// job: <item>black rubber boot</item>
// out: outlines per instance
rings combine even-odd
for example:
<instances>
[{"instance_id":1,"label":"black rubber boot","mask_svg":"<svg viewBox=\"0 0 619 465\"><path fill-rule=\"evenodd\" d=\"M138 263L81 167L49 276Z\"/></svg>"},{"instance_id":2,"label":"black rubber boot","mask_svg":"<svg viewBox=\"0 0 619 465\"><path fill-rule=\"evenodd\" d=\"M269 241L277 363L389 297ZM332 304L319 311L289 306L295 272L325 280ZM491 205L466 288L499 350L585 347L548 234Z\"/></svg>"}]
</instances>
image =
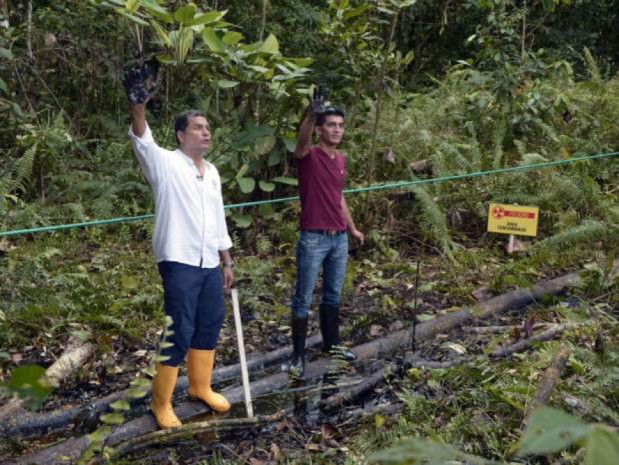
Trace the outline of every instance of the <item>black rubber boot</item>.
<instances>
[{"instance_id":1,"label":"black rubber boot","mask_svg":"<svg viewBox=\"0 0 619 465\"><path fill-rule=\"evenodd\" d=\"M290 365L290 372L294 372L298 376L303 378L305 371L305 347L308 322L308 318L296 318L292 317L292 332L293 352Z\"/></svg>"},{"instance_id":2,"label":"black rubber boot","mask_svg":"<svg viewBox=\"0 0 619 465\"><path fill-rule=\"evenodd\" d=\"M347 361L353 361L357 358L355 354L345 347L338 345L340 344L339 333L339 307L322 304L320 306L320 327L323 339L323 344L322 348L323 352L335 355Z\"/></svg>"}]
</instances>

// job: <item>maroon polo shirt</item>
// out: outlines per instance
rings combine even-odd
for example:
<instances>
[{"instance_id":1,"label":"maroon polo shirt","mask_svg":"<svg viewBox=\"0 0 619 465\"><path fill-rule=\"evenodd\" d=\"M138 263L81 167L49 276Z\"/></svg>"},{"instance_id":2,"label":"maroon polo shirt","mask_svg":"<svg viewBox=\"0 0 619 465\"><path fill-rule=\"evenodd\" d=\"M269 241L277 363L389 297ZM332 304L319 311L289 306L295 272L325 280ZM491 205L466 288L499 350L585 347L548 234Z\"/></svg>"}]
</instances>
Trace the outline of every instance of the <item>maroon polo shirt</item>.
<instances>
[{"instance_id":1,"label":"maroon polo shirt","mask_svg":"<svg viewBox=\"0 0 619 465\"><path fill-rule=\"evenodd\" d=\"M297 160L298 167L299 189L302 210L300 224L301 230L328 230L347 231L347 226L341 205L341 201L346 175L346 157L337 151L334 159L317 146L312 146L306 156Z\"/></svg>"}]
</instances>

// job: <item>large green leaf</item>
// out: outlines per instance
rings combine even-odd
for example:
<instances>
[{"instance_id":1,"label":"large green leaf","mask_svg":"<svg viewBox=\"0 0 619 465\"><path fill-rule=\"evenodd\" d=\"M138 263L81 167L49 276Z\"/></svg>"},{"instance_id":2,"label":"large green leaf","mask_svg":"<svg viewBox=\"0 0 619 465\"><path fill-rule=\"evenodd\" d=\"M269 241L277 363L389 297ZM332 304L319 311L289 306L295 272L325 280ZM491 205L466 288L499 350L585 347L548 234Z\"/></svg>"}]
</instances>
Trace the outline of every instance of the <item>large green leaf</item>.
<instances>
[{"instance_id":1,"label":"large green leaf","mask_svg":"<svg viewBox=\"0 0 619 465\"><path fill-rule=\"evenodd\" d=\"M296 186L298 185L298 181L296 178L280 176L273 179L274 182L290 185Z\"/></svg>"},{"instance_id":2,"label":"large green leaf","mask_svg":"<svg viewBox=\"0 0 619 465\"><path fill-rule=\"evenodd\" d=\"M45 377L45 369L37 365L25 365L14 369L11 373L11 379L6 385L10 391L17 393L19 397L25 400L25 405L32 410L36 409L51 393L52 387Z\"/></svg>"},{"instance_id":3,"label":"large green leaf","mask_svg":"<svg viewBox=\"0 0 619 465\"><path fill-rule=\"evenodd\" d=\"M274 183L263 181L259 181L259 186L262 191L266 192L270 192L274 191L275 187L276 187Z\"/></svg>"},{"instance_id":4,"label":"large green leaf","mask_svg":"<svg viewBox=\"0 0 619 465\"><path fill-rule=\"evenodd\" d=\"M129 403L125 400L120 400L110 404L110 405L114 410L119 411L127 411L131 410L131 407Z\"/></svg>"},{"instance_id":5,"label":"large green leaf","mask_svg":"<svg viewBox=\"0 0 619 465\"><path fill-rule=\"evenodd\" d=\"M186 59L193 45L193 30L190 28L183 28L178 31L171 32L169 36L174 50L174 58L177 64L183 63Z\"/></svg>"},{"instance_id":6,"label":"large green leaf","mask_svg":"<svg viewBox=\"0 0 619 465\"><path fill-rule=\"evenodd\" d=\"M244 164L243 164L237 173L236 176L238 178L245 176L249 169L249 165L246 163Z\"/></svg>"},{"instance_id":7,"label":"large green leaf","mask_svg":"<svg viewBox=\"0 0 619 465\"><path fill-rule=\"evenodd\" d=\"M150 21L152 27L155 31L157 36L163 43L165 47L171 48L172 46L172 42L169 35L168 34L157 22L151 20L151 23Z\"/></svg>"},{"instance_id":8,"label":"large green leaf","mask_svg":"<svg viewBox=\"0 0 619 465\"><path fill-rule=\"evenodd\" d=\"M371 461L376 461L384 465L422 464L429 465L436 465L457 464L464 463L463 460L468 464L482 465L497 463L482 458L465 454L450 445L440 443L425 439L415 438L411 438L399 442L387 449L376 452L371 457Z\"/></svg>"},{"instance_id":9,"label":"large green leaf","mask_svg":"<svg viewBox=\"0 0 619 465\"><path fill-rule=\"evenodd\" d=\"M264 155L270 152L273 148L275 144L276 140L275 136L271 135L267 135L269 136L261 137L257 138L254 147L256 155Z\"/></svg>"},{"instance_id":10,"label":"large green leaf","mask_svg":"<svg viewBox=\"0 0 619 465\"><path fill-rule=\"evenodd\" d=\"M132 21L140 25L145 26L149 26L149 23L143 19L124 10L118 9L117 12L122 15L126 17Z\"/></svg>"},{"instance_id":11,"label":"large green leaf","mask_svg":"<svg viewBox=\"0 0 619 465\"><path fill-rule=\"evenodd\" d=\"M9 95L9 89L6 83L3 79L0 78L0 90L1 90L7 95Z\"/></svg>"},{"instance_id":12,"label":"large green leaf","mask_svg":"<svg viewBox=\"0 0 619 465\"><path fill-rule=\"evenodd\" d=\"M223 79L217 81L217 85L220 89L224 89L236 87L239 83L238 81L234 81Z\"/></svg>"},{"instance_id":13,"label":"large green leaf","mask_svg":"<svg viewBox=\"0 0 619 465\"><path fill-rule=\"evenodd\" d=\"M13 52L12 54L11 50L1 47L0 48L0 58L6 59L8 60L12 60L14 57Z\"/></svg>"},{"instance_id":14,"label":"large green leaf","mask_svg":"<svg viewBox=\"0 0 619 465\"><path fill-rule=\"evenodd\" d=\"M255 65L251 65L247 67L262 74L271 71L270 69L263 66Z\"/></svg>"},{"instance_id":15,"label":"large green leaf","mask_svg":"<svg viewBox=\"0 0 619 465\"><path fill-rule=\"evenodd\" d=\"M267 162L268 166L274 166L280 163L282 159L282 154L280 150L273 150L269 155Z\"/></svg>"},{"instance_id":16,"label":"large green leaf","mask_svg":"<svg viewBox=\"0 0 619 465\"><path fill-rule=\"evenodd\" d=\"M568 447L573 443L584 438L590 430L589 426L577 418L559 410L548 407L540 407L534 411L529 420L528 426L521 441L518 454L522 456L530 454L545 454L560 451Z\"/></svg>"},{"instance_id":17,"label":"large green leaf","mask_svg":"<svg viewBox=\"0 0 619 465\"><path fill-rule=\"evenodd\" d=\"M123 424L125 420L123 415L119 413L110 413L101 416L100 419L103 423L110 425L118 425Z\"/></svg>"},{"instance_id":18,"label":"large green leaf","mask_svg":"<svg viewBox=\"0 0 619 465\"><path fill-rule=\"evenodd\" d=\"M585 465L615 465L619 464L619 433L599 426L595 426L589 435L586 447Z\"/></svg>"},{"instance_id":19,"label":"large green leaf","mask_svg":"<svg viewBox=\"0 0 619 465\"><path fill-rule=\"evenodd\" d=\"M271 34L265 40L260 47L259 51L264 53L275 54L279 53L279 44L277 39L275 35Z\"/></svg>"},{"instance_id":20,"label":"large green leaf","mask_svg":"<svg viewBox=\"0 0 619 465\"><path fill-rule=\"evenodd\" d=\"M153 15L163 21L169 23L173 21L173 15L165 8L158 4L156 0L141 0L141 5Z\"/></svg>"},{"instance_id":21,"label":"large green leaf","mask_svg":"<svg viewBox=\"0 0 619 465\"><path fill-rule=\"evenodd\" d=\"M245 215L235 214L231 216L232 219L238 227L242 228L246 228L250 226L252 222L253 218L249 215Z\"/></svg>"},{"instance_id":22,"label":"large green leaf","mask_svg":"<svg viewBox=\"0 0 619 465\"><path fill-rule=\"evenodd\" d=\"M238 43L244 38L243 34L240 33L235 31L230 31L225 33L222 39L225 44L230 45L234 45Z\"/></svg>"},{"instance_id":23,"label":"large green leaf","mask_svg":"<svg viewBox=\"0 0 619 465\"><path fill-rule=\"evenodd\" d=\"M286 148L288 152L294 152L296 148L296 140L289 138L283 138L283 141Z\"/></svg>"},{"instance_id":24,"label":"large green leaf","mask_svg":"<svg viewBox=\"0 0 619 465\"><path fill-rule=\"evenodd\" d=\"M179 8L174 14L174 19L178 22L185 26L191 26L193 23L195 15L196 15L197 9L196 5L192 3Z\"/></svg>"},{"instance_id":25,"label":"large green leaf","mask_svg":"<svg viewBox=\"0 0 619 465\"><path fill-rule=\"evenodd\" d=\"M225 45L219 38L216 33L213 29L207 28L202 33L202 37L205 43L210 50L214 52L223 53L226 51Z\"/></svg>"},{"instance_id":26,"label":"large green leaf","mask_svg":"<svg viewBox=\"0 0 619 465\"><path fill-rule=\"evenodd\" d=\"M219 21L227 13L227 9L223 11L212 11L197 15L192 19L191 25L199 25L211 23Z\"/></svg>"},{"instance_id":27,"label":"large green leaf","mask_svg":"<svg viewBox=\"0 0 619 465\"><path fill-rule=\"evenodd\" d=\"M353 18L362 14L371 8L370 4L366 3L364 3L359 6L355 8L349 10L345 12L343 16L345 20L347 20Z\"/></svg>"},{"instance_id":28,"label":"large green leaf","mask_svg":"<svg viewBox=\"0 0 619 465\"><path fill-rule=\"evenodd\" d=\"M244 126L243 130L237 132L233 138L233 148L240 150L248 147L256 151L256 144L270 144L273 136L275 132L274 128L268 125L262 125L258 126L251 122L247 122ZM260 139L267 139L263 141Z\"/></svg>"},{"instance_id":29,"label":"large green leaf","mask_svg":"<svg viewBox=\"0 0 619 465\"><path fill-rule=\"evenodd\" d=\"M255 181L253 178L247 177L241 177L236 179L239 185L241 191L246 194L250 193L254 190L255 186Z\"/></svg>"},{"instance_id":30,"label":"large green leaf","mask_svg":"<svg viewBox=\"0 0 619 465\"><path fill-rule=\"evenodd\" d=\"M414 51L409 51L402 60L402 64L405 65L407 65L411 63L414 58Z\"/></svg>"},{"instance_id":31,"label":"large green leaf","mask_svg":"<svg viewBox=\"0 0 619 465\"><path fill-rule=\"evenodd\" d=\"M128 12L132 14L136 13L140 6L141 2L141 0L125 0L125 7Z\"/></svg>"}]
</instances>

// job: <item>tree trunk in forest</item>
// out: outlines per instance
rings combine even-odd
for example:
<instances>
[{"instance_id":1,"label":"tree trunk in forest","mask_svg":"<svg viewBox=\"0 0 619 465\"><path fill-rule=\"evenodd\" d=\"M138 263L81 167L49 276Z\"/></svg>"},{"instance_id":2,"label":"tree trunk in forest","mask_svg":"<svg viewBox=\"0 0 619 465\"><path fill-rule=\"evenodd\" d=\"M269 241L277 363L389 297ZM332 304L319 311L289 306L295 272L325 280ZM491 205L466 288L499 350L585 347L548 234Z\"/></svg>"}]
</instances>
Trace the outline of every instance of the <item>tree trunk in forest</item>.
<instances>
[{"instance_id":1,"label":"tree trunk in forest","mask_svg":"<svg viewBox=\"0 0 619 465\"><path fill-rule=\"evenodd\" d=\"M576 272L534 286L530 289L518 289L481 303L469 310L464 310L435 318L418 324L415 332L417 340L430 339L440 333L446 333L468 322L496 316L510 310L521 308L532 302L539 301L545 296L559 294L581 282L580 273ZM10 465L36 463L66 463L67 457L71 460L77 459L88 446L91 440L86 436L72 438L45 449L14 459L3 462L0 465ZM384 338L372 341L353 348L359 362L373 360L384 357L409 345L411 340L411 331L407 328ZM106 444L112 447L131 438L156 430L157 426L152 415L146 415L118 426L108 438ZM251 382L251 390L254 398L283 388L289 384L289 373L280 373ZM186 421L210 410L203 402L189 401L175 406L175 412L181 420ZM325 357L306 365L306 380L317 379L328 373L338 362ZM243 401L243 386L235 386L222 391L232 404ZM613 275L619 271L619 259L613 263Z\"/></svg>"},{"instance_id":2,"label":"tree trunk in forest","mask_svg":"<svg viewBox=\"0 0 619 465\"><path fill-rule=\"evenodd\" d=\"M32 0L28 0L27 9L27 56L31 63L34 59L32 47L32 11L33 9L32 4Z\"/></svg>"}]
</instances>

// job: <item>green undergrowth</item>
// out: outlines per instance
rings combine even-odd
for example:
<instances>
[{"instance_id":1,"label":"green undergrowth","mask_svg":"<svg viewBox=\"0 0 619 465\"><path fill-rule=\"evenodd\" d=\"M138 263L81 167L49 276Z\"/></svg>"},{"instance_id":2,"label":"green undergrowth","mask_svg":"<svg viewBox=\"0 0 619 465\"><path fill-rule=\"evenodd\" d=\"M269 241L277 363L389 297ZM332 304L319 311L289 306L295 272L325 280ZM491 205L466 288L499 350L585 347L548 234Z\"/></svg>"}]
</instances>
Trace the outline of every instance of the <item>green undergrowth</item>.
<instances>
[{"instance_id":1,"label":"green undergrowth","mask_svg":"<svg viewBox=\"0 0 619 465\"><path fill-rule=\"evenodd\" d=\"M561 343L553 341L537 345L533 351L516 355L500 362L476 362L448 369L432 370L410 369L402 383L393 387L404 406L403 412L395 417L383 418L378 414L366 420L354 440L345 445L356 453L346 463L370 463L361 459L364 455L390 446L400 440L413 437L426 438L453 446L462 452L498 461L508 462L514 459L514 446L521 437L525 412L534 395L542 372L549 364L561 345L567 345L571 353L564 376L552 392L549 403L591 423L602 423L616 427L619 423L619 399L616 388L619 378L619 341L616 320L598 313L596 318L603 321L592 323L595 311L585 304L571 311L569 321L588 321L587 325L567 332ZM576 447L561 453L560 464L582 464L582 452ZM541 464L547 463L543 458L514 463ZM418 463L402 457L400 461L394 460L387 463ZM596 340L606 341L601 351Z\"/></svg>"}]
</instances>

